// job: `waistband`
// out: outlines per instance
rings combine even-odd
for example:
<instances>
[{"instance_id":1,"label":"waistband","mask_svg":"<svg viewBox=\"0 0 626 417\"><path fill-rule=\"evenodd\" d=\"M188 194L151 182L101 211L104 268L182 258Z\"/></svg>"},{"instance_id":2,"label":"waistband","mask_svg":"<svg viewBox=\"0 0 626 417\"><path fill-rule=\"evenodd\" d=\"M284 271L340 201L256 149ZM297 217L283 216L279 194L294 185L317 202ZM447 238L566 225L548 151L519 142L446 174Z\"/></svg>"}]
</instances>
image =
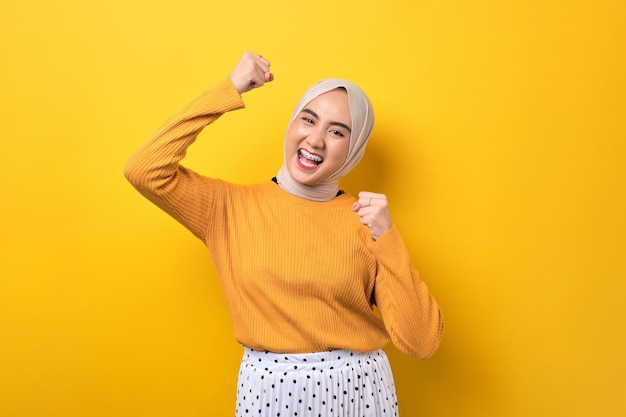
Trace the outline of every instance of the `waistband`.
<instances>
[{"instance_id":1,"label":"waistband","mask_svg":"<svg viewBox=\"0 0 626 417\"><path fill-rule=\"evenodd\" d=\"M276 372L284 372L321 371L351 367L370 366L378 362L388 363L388 359L384 351L381 349L369 352L360 352L348 350L337 350L318 352L293 354L291 353L278 353L255 350L244 346L244 351L242 362L266 370L270 370Z\"/></svg>"}]
</instances>

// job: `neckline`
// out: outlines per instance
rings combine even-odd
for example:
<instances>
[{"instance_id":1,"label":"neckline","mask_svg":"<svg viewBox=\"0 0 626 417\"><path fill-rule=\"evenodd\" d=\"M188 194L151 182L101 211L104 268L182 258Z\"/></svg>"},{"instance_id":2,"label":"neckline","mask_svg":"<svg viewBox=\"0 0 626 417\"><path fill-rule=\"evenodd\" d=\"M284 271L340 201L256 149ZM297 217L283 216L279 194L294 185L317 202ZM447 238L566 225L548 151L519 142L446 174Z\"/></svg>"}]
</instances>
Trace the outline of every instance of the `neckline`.
<instances>
[{"instance_id":1,"label":"neckline","mask_svg":"<svg viewBox=\"0 0 626 417\"><path fill-rule=\"evenodd\" d=\"M339 189L336 194L335 197L335 198L346 193L343 190ZM277 177L272 177L271 181L278 185L278 182Z\"/></svg>"},{"instance_id":2,"label":"neckline","mask_svg":"<svg viewBox=\"0 0 626 417\"><path fill-rule=\"evenodd\" d=\"M331 200L325 201L315 201L294 195L282 189L275 180L273 177L270 181L266 182L267 187L269 192L279 198L286 199L291 203L306 206L318 206L322 204L329 206L341 206L347 204L345 203L351 199L350 195L343 191Z\"/></svg>"}]
</instances>

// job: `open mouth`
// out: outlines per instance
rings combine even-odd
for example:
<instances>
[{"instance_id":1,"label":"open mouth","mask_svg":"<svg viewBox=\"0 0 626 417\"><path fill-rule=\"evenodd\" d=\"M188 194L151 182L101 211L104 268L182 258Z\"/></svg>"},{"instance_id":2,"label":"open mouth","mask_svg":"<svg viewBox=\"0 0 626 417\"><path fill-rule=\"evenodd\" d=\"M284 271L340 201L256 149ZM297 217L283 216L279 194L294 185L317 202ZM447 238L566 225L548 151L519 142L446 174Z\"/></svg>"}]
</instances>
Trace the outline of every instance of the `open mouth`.
<instances>
[{"instance_id":1,"label":"open mouth","mask_svg":"<svg viewBox=\"0 0 626 417\"><path fill-rule=\"evenodd\" d=\"M314 167L322 163L324 159L321 156L309 153L309 152L303 149L298 149L298 157L300 164L306 167Z\"/></svg>"}]
</instances>

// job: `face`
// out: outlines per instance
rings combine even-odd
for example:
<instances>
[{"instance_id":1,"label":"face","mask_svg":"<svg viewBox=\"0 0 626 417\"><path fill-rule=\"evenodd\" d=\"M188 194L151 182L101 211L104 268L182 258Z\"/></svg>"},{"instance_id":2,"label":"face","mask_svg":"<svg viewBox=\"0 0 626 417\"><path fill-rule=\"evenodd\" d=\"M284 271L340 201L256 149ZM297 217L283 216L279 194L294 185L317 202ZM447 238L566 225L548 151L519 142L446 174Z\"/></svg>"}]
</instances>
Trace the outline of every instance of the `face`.
<instances>
[{"instance_id":1,"label":"face","mask_svg":"<svg viewBox=\"0 0 626 417\"><path fill-rule=\"evenodd\" d=\"M307 104L294 120L288 130L286 137L286 159L287 167L292 178L302 184L313 185L326 179L340 168L346 161L350 144L351 128L351 119L348 96L346 91L342 89L335 89L320 95Z\"/></svg>"}]
</instances>

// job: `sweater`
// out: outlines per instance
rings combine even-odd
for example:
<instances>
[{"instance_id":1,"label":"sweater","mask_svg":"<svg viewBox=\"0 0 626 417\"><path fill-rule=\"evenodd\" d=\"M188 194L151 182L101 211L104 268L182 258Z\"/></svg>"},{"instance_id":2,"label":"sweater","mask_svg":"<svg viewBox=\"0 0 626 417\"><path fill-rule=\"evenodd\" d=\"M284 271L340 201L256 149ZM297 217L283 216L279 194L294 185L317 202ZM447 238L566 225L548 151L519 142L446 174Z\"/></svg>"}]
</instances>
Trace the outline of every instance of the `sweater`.
<instances>
[{"instance_id":1,"label":"sweater","mask_svg":"<svg viewBox=\"0 0 626 417\"><path fill-rule=\"evenodd\" d=\"M243 185L203 176L179 164L186 151L205 127L227 112L245 107L241 97L228 78L202 95L165 122L148 141L135 152L125 167L125 176L137 190L187 228L206 245L212 257L232 320L237 341L253 349L285 353L303 353L339 349L370 351L382 348L390 341L402 352L418 358L426 359L436 351L443 333L444 323L440 308L413 266L405 245L395 225L377 240L372 239L369 229L360 223L358 215L351 210L356 198L344 193L327 202L310 201L287 193L272 181Z\"/></svg>"}]
</instances>

